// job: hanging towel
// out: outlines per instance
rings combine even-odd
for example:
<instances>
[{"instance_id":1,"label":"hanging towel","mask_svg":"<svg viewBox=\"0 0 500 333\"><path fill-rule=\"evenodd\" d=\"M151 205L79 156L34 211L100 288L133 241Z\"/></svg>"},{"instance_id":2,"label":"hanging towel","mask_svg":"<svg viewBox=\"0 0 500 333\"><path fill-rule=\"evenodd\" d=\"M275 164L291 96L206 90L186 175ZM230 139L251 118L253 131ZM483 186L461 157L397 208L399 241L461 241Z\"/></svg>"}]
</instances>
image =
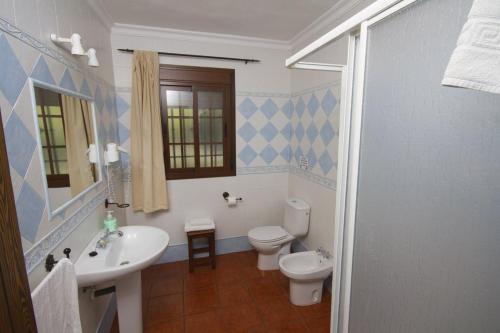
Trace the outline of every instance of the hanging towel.
<instances>
[{"instance_id":1,"label":"hanging towel","mask_svg":"<svg viewBox=\"0 0 500 333\"><path fill-rule=\"evenodd\" d=\"M70 260L65 258L60 260L53 269L35 289L32 293L32 298L37 327L39 333L81 333L82 331L79 312L77 282L74 267Z\"/></svg>"},{"instance_id":2,"label":"hanging towel","mask_svg":"<svg viewBox=\"0 0 500 333\"><path fill-rule=\"evenodd\" d=\"M457 43L457 46L453 53L445 73L442 83L444 85L460 87L485 91L495 93L500 93L500 0L475 0Z\"/></svg>"}]
</instances>

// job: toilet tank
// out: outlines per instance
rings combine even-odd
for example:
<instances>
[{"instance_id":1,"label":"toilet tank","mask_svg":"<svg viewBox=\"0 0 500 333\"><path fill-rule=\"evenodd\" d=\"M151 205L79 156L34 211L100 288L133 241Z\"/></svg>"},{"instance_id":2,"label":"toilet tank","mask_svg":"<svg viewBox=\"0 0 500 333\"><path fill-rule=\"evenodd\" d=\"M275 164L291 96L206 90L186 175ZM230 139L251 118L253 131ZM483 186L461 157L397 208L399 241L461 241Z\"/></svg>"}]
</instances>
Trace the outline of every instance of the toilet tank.
<instances>
[{"instance_id":1,"label":"toilet tank","mask_svg":"<svg viewBox=\"0 0 500 333\"><path fill-rule=\"evenodd\" d=\"M291 198L286 201L284 223L283 227L293 236L298 237L306 235L308 231L309 223L310 207L307 203L300 199L296 198Z\"/></svg>"}]
</instances>

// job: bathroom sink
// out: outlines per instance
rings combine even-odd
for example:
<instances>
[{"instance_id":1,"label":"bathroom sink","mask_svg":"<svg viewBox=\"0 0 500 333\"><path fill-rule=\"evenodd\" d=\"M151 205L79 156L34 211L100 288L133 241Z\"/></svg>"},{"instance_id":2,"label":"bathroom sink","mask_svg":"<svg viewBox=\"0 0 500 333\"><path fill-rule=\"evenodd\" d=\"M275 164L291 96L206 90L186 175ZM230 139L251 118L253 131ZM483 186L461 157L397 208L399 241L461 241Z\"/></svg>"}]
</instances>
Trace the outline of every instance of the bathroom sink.
<instances>
[{"instance_id":1,"label":"bathroom sink","mask_svg":"<svg viewBox=\"0 0 500 333\"><path fill-rule=\"evenodd\" d=\"M75 264L75 268L78 285L81 287L95 285L100 283L119 279L131 273L139 271L149 266L157 260L164 252L169 242L169 235L164 231L158 228L146 226L127 226L118 228L124 235L113 234L109 236L109 241L104 249L96 248L97 241L103 236L103 231L100 232L92 239ZM88 255L93 251L97 251L97 255L93 256Z\"/></svg>"}]
</instances>

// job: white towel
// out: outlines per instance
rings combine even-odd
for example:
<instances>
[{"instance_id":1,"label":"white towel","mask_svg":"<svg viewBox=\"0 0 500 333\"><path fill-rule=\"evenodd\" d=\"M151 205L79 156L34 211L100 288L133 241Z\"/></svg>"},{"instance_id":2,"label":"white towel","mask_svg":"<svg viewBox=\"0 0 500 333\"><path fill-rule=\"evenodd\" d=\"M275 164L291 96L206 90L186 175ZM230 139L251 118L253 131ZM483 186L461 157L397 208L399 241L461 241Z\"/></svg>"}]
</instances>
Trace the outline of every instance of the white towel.
<instances>
[{"instance_id":1,"label":"white towel","mask_svg":"<svg viewBox=\"0 0 500 333\"><path fill-rule=\"evenodd\" d=\"M31 294L38 331L40 333L81 333L82 331L79 312L77 282L74 267L70 260L65 258L60 260L54 268L36 288Z\"/></svg>"},{"instance_id":2,"label":"white towel","mask_svg":"<svg viewBox=\"0 0 500 333\"><path fill-rule=\"evenodd\" d=\"M452 55L441 84L485 91L495 93L500 93L500 0L475 0L457 43L457 46Z\"/></svg>"},{"instance_id":3,"label":"white towel","mask_svg":"<svg viewBox=\"0 0 500 333\"><path fill-rule=\"evenodd\" d=\"M208 230L215 229L215 225L214 221L210 218L195 218L197 219L192 219L189 221L185 223L185 232Z\"/></svg>"}]
</instances>

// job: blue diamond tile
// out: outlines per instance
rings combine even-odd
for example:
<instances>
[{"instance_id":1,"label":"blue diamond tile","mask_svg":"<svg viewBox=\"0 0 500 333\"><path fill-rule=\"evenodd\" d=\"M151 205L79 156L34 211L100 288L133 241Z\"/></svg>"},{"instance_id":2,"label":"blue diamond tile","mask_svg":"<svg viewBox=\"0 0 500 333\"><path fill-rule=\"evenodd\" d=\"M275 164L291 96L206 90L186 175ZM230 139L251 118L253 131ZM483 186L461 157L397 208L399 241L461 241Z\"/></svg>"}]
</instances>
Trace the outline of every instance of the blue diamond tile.
<instances>
[{"instance_id":1,"label":"blue diamond tile","mask_svg":"<svg viewBox=\"0 0 500 333\"><path fill-rule=\"evenodd\" d=\"M27 182L24 182L16 202L17 213L18 217L21 235L23 237L31 242L35 241L38 230L42 217L45 206L45 202L33 189Z\"/></svg>"},{"instance_id":2,"label":"blue diamond tile","mask_svg":"<svg viewBox=\"0 0 500 333\"><path fill-rule=\"evenodd\" d=\"M285 161L290 162L292 151L291 153L291 149L290 145L287 145L280 153L280 154L283 158Z\"/></svg>"},{"instance_id":3,"label":"blue diamond tile","mask_svg":"<svg viewBox=\"0 0 500 333\"><path fill-rule=\"evenodd\" d=\"M302 98L303 97L299 97L299 98L295 107L295 111L297 112L299 118L301 118L305 110L305 104Z\"/></svg>"},{"instance_id":4,"label":"blue diamond tile","mask_svg":"<svg viewBox=\"0 0 500 333\"><path fill-rule=\"evenodd\" d=\"M305 131L303 127L302 123L299 123L296 128L295 131L295 135L300 143L305 134Z\"/></svg>"},{"instance_id":5,"label":"blue diamond tile","mask_svg":"<svg viewBox=\"0 0 500 333\"><path fill-rule=\"evenodd\" d=\"M249 122L245 122L245 123L238 131L239 136L243 138L247 143L253 139L257 133L257 131Z\"/></svg>"},{"instance_id":6,"label":"blue diamond tile","mask_svg":"<svg viewBox=\"0 0 500 333\"><path fill-rule=\"evenodd\" d=\"M283 105L282 110L283 112L288 119L291 119L294 109L293 101L289 100Z\"/></svg>"},{"instance_id":7,"label":"blue diamond tile","mask_svg":"<svg viewBox=\"0 0 500 333\"><path fill-rule=\"evenodd\" d=\"M54 85L56 84L54 79L46 62L43 56L40 56L31 74L31 77L40 81Z\"/></svg>"},{"instance_id":8,"label":"blue diamond tile","mask_svg":"<svg viewBox=\"0 0 500 333\"><path fill-rule=\"evenodd\" d=\"M129 110L130 106L129 105L123 98L118 95L116 95L116 105L118 117L120 117Z\"/></svg>"},{"instance_id":9,"label":"blue diamond tile","mask_svg":"<svg viewBox=\"0 0 500 333\"><path fill-rule=\"evenodd\" d=\"M245 146L242 151L238 154L239 159L244 162L247 166L257 157L257 153L248 145L245 145Z\"/></svg>"},{"instance_id":10,"label":"blue diamond tile","mask_svg":"<svg viewBox=\"0 0 500 333\"><path fill-rule=\"evenodd\" d=\"M294 155L297 165L300 165L300 160L303 155L303 153L300 147L299 146L296 150Z\"/></svg>"},{"instance_id":11,"label":"blue diamond tile","mask_svg":"<svg viewBox=\"0 0 500 333\"><path fill-rule=\"evenodd\" d=\"M268 122L262 129L261 127L260 133L268 142L272 141L276 136L278 133L278 131L274 125L270 122Z\"/></svg>"},{"instance_id":12,"label":"blue diamond tile","mask_svg":"<svg viewBox=\"0 0 500 333\"><path fill-rule=\"evenodd\" d=\"M9 161L9 164L17 171L20 176L24 178L28 169L30 163L37 143L15 112L13 112L10 117L5 126L5 137Z\"/></svg>"},{"instance_id":13,"label":"blue diamond tile","mask_svg":"<svg viewBox=\"0 0 500 333\"><path fill-rule=\"evenodd\" d=\"M74 82L68 69L67 68L64 72L59 85L63 88L64 88L71 91L77 92Z\"/></svg>"},{"instance_id":14,"label":"blue diamond tile","mask_svg":"<svg viewBox=\"0 0 500 333\"><path fill-rule=\"evenodd\" d=\"M309 165L309 169L311 169L315 166L317 162L317 158L315 153L314 152L312 148L311 148L306 155L306 157L308 160Z\"/></svg>"},{"instance_id":15,"label":"blue diamond tile","mask_svg":"<svg viewBox=\"0 0 500 333\"><path fill-rule=\"evenodd\" d=\"M241 114L247 119L249 119L258 109L254 102L249 98L247 98L249 97L245 98L243 102L239 105L238 109Z\"/></svg>"},{"instance_id":16,"label":"blue diamond tile","mask_svg":"<svg viewBox=\"0 0 500 333\"><path fill-rule=\"evenodd\" d=\"M128 168L129 164L129 155L127 154L122 154L121 158L120 156L122 170L126 170Z\"/></svg>"},{"instance_id":17,"label":"blue diamond tile","mask_svg":"<svg viewBox=\"0 0 500 333\"><path fill-rule=\"evenodd\" d=\"M274 101L269 98L268 98L265 103L261 106L261 110L263 114L268 118L266 119L270 119L278 112L278 108Z\"/></svg>"},{"instance_id":18,"label":"blue diamond tile","mask_svg":"<svg viewBox=\"0 0 500 333\"><path fill-rule=\"evenodd\" d=\"M105 99L105 104L108 111L112 111L114 108L114 104L113 100L114 100L111 94L107 94L107 95Z\"/></svg>"},{"instance_id":19,"label":"blue diamond tile","mask_svg":"<svg viewBox=\"0 0 500 333\"><path fill-rule=\"evenodd\" d=\"M327 115L331 114L333 111L337 103L337 100L329 88L322 100L321 104L322 108Z\"/></svg>"},{"instance_id":20,"label":"blue diamond tile","mask_svg":"<svg viewBox=\"0 0 500 333\"><path fill-rule=\"evenodd\" d=\"M92 92L91 94L90 88L86 79L83 79L83 81L80 89L80 93L85 95L88 96L92 96Z\"/></svg>"},{"instance_id":21,"label":"blue diamond tile","mask_svg":"<svg viewBox=\"0 0 500 333\"><path fill-rule=\"evenodd\" d=\"M307 105L308 111L312 118L315 114L319 108L319 102L317 98L314 93L313 93L310 98Z\"/></svg>"},{"instance_id":22,"label":"blue diamond tile","mask_svg":"<svg viewBox=\"0 0 500 333\"><path fill-rule=\"evenodd\" d=\"M122 144L129 139L130 135L130 130L120 122L118 124L118 135L120 144Z\"/></svg>"},{"instance_id":23,"label":"blue diamond tile","mask_svg":"<svg viewBox=\"0 0 500 333\"><path fill-rule=\"evenodd\" d=\"M267 145L264 149L260 154L260 156L268 165L272 163L276 158L279 154L276 151L271 145Z\"/></svg>"},{"instance_id":24,"label":"blue diamond tile","mask_svg":"<svg viewBox=\"0 0 500 333\"><path fill-rule=\"evenodd\" d=\"M94 96L94 101L98 112L101 112L103 108L104 104L104 103L101 91L99 87L99 85L96 89Z\"/></svg>"},{"instance_id":25,"label":"blue diamond tile","mask_svg":"<svg viewBox=\"0 0 500 333\"><path fill-rule=\"evenodd\" d=\"M287 141L289 141L291 140L292 132L292 127L290 122L289 122L282 128L280 132Z\"/></svg>"},{"instance_id":26,"label":"blue diamond tile","mask_svg":"<svg viewBox=\"0 0 500 333\"><path fill-rule=\"evenodd\" d=\"M322 127L320 131L320 135L324 144L327 145L331 142L335 135L335 131L331 125L329 121L326 121L324 125Z\"/></svg>"},{"instance_id":27,"label":"blue diamond tile","mask_svg":"<svg viewBox=\"0 0 500 333\"><path fill-rule=\"evenodd\" d=\"M334 164L330 156L326 150L320 157L319 160L319 164L322 170L325 175L331 170L334 165Z\"/></svg>"},{"instance_id":28,"label":"blue diamond tile","mask_svg":"<svg viewBox=\"0 0 500 333\"><path fill-rule=\"evenodd\" d=\"M308 127L306 131L306 134L309 139L309 140L311 144L314 143L314 142L318 136L318 131L314 123L311 123Z\"/></svg>"},{"instance_id":29,"label":"blue diamond tile","mask_svg":"<svg viewBox=\"0 0 500 333\"><path fill-rule=\"evenodd\" d=\"M27 75L8 42L4 34L0 35L0 67L1 71L0 76L0 90L8 101L13 106L21 92L27 78Z\"/></svg>"}]
</instances>

